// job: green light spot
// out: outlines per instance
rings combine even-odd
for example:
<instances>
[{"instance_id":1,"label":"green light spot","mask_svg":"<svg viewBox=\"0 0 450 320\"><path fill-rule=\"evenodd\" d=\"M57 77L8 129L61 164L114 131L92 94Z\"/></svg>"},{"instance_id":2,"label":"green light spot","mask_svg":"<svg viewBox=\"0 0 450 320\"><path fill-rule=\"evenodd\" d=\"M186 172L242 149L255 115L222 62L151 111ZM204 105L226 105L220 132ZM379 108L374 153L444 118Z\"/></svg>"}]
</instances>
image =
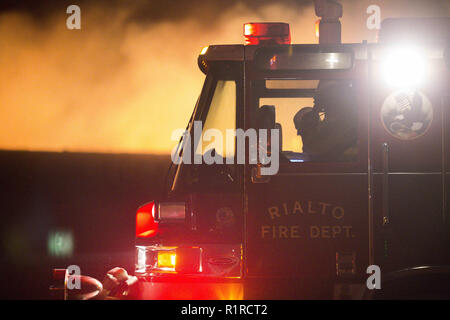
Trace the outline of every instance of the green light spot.
<instances>
[{"instance_id":1,"label":"green light spot","mask_svg":"<svg viewBox=\"0 0 450 320\"><path fill-rule=\"evenodd\" d=\"M48 240L48 254L53 257L68 257L72 256L73 252L73 234L69 231L54 231L49 233Z\"/></svg>"}]
</instances>

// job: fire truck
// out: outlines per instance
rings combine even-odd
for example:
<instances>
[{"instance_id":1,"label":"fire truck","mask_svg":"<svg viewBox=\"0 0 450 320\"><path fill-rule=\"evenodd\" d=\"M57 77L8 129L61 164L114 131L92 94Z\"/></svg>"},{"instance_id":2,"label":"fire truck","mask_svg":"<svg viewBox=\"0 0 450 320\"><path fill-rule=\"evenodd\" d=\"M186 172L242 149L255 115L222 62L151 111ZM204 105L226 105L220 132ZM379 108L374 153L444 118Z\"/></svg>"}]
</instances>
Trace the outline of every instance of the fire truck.
<instances>
[{"instance_id":1,"label":"fire truck","mask_svg":"<svg viewBox=\"0 0 450 320\"><path fill-rule=\"evenodd\" d=\"M377 43L340 43L342 7L333 2L317 1L319 44L291 44L289 25L284 23L245 23L244 30L245 44L207 46L198 57L199 68L206 76L202 90L176 155L181 156L191 149L188 160L171 165L164 197L141 206L136 213L136 275L139 280L139 297L145 299L300 299L384 297L403 298L408 292L416 297L449 297L450 236L450 214L448 206L450 177L449 49L450 18L416 18L383 20ZM276 130L278 138L277 156L279 164L276 174L261 174L267 163L251 161L251 138L240 149L237 138L223 142L208 143L191 138L199 127L203 135L211 127L223 133L228 129L244 132L261 129ZM379 266L382 282L381 289L368 290L368 266ZM208 154L218 161L211 164L194 162L194 158ZM272 140L263 138L256 143L256 148L269 148ZM307 126L313 126L309 133L317 135L315 140L306 134ZM236 160L243 153L247 158L244 164ZM304 127L299 129L295 119L298 115Z\"/></svg>"},{"instance_id":2,"label":"fire truck","mask_svg":"<svg viewBox=\"0 0 450 320\"><path fill-rule=\"evenodd\" d=\"M139 207L136 214L136 284L130 297L144 299L340 299L424 297L449 297L450 235L449 189L450 179L450 110L449 106L450 18L384 19L376 43L341 43L341 26L342 6L332 1L316 1L318 44L291 44L289 25L284 23L246 23L243 28L245 44L229 45L211 45L202 49L198 59L199 68L206 76L202 90L184 134L173 157L184 161L174 161L168 172L164 195ZM369 289L370 266L379 268L382 284ZM267 149L273 164L251 158L252 151ZM225 143L216 137L232 129L236 134ZM216 130L215 139L206 138L208 129ZM276 165L275 173L263 174L270 165ZM203 139L195 139L194 130L200 130ZM216 160L211 163L194 161L199 158ZM243 133L245 144L239 141L237 132ZM257 143L251 136L251 132L257 132ZM262 135L260 129L275 133Z\"/></svg>"}]
</instances>

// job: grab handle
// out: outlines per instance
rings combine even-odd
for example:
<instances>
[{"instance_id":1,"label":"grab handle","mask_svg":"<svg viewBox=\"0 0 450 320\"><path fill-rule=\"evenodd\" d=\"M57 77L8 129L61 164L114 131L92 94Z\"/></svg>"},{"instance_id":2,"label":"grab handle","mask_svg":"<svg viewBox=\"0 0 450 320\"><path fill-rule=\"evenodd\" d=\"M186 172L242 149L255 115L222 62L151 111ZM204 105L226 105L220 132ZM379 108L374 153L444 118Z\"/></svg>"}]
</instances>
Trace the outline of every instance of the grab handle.
<instances>
[{"instance_id":1,"label":"grab handle","mask_svg":"<svg viewBox=\"0 0 450 320\"><path fill-rule=\"evenodd\" d=\"M383 226L387 226L390 222L389 203L389 145L385 141L382 145L382 208L383 222Z\"/></svg>"}]
</instances>

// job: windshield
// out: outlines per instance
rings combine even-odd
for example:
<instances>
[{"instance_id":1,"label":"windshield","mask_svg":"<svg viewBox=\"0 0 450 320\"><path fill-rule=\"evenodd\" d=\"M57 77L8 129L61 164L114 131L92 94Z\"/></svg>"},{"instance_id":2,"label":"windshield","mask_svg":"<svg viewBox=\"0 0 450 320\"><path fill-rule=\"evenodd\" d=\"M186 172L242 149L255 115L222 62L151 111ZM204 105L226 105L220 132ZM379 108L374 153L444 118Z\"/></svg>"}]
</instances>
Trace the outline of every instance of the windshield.
<instances>
[{"instance_id":1,"label":"windshield","mask_svg":"<svg viewBox=\"0 0 450 320\"><path fill-rule=\"evenodd\" d=\"M235 106L236 102L236 85L235 81L229 80L219 80L216 85L209 109L203 126L202 135L203 139L195 146L196 155L203 155L214 150L216 154L224 158L234 157L235 147L235 139L219 139L219 137L226 138L227 136L227 130L234 130L236 121L236 110ZM210 137L211 133L215 136Z\"/></svg>"},{"instance_id":2,"label":"windshield","mask_svg":"<svg viewBox=\"0 0 450 320\"><path fill-rule=\"evenodd\" d=\"M177 153L181 160L174 171L171 186L171 191L181 190L187 184L191 184L200 178L191 170L186 167L194 167L197 169L205 164L209 165L207 153L214 158L215 163L222 164L227 163L226 158L233 158L235 154L235 138L227 138L229 129L234 132L236 125L236 82L233 80L219 80L207 77L204 87L187 129L186 135L180 140ZM209 172L217 167L212 165ZM195 153L191 151L195 149Z\"/></svg>"}]
</instances>

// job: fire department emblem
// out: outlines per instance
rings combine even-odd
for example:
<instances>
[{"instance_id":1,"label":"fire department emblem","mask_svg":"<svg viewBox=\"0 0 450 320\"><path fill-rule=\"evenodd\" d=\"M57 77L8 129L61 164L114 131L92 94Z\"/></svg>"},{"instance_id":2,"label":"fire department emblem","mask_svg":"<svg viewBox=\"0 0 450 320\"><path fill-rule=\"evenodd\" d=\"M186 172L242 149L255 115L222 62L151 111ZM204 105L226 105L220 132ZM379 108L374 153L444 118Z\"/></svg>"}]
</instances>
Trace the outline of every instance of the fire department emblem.
<instances>
[{"instance_id":1,"label":"fire department emblem","mask_svg":"<svg viewBox=\"0 0 450 320\"><path fill-rule=\"evenodd\" d=\"M232 209L228 207L222 207L217 210L216 215L216 219L217 225L216 225L219 229L221 228L225 228L229 227L233 225L235 221L234 215Z\"/></svg>"},{"instance_id":2,"label":"fire department emblem","mask_svg":"<svg viewBox=\"0 0 450 320\"><path fill-rule=\"evenodd\" d=\"M422 93L416 90L399 90L394 92L385 99L381 109L381 120L386 131L396 138L404 140L411 140L419 137L425 134L430 127L433 117L433 108L428 98Z\"/></svg>"}]
</instances>

